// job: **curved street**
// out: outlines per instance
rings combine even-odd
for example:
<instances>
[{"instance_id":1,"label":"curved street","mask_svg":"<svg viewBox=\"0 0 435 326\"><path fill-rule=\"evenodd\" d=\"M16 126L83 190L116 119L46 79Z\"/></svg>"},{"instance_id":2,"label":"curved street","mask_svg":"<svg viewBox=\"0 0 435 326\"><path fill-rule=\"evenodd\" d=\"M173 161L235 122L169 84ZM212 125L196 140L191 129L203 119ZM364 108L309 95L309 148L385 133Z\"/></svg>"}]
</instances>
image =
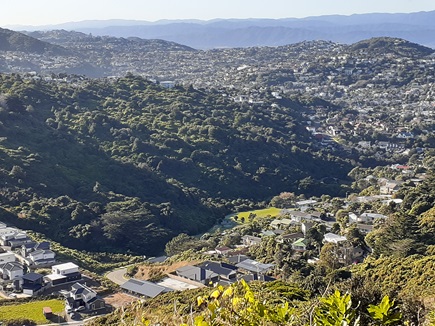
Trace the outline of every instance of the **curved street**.
<instances>
[{"instance_id":1,"label":"curved street","mask_svg":"<svg viewBox=\"0 0 435 326\"><path fill-rule=\"evenodd\" d=\"M124 276L125 275L127 271L127 267L122 267L124 268L117 269L106 274L106 277L113 282L119 285L121 285L127 281L129 279Z\"/></svg>"}]
</instances>

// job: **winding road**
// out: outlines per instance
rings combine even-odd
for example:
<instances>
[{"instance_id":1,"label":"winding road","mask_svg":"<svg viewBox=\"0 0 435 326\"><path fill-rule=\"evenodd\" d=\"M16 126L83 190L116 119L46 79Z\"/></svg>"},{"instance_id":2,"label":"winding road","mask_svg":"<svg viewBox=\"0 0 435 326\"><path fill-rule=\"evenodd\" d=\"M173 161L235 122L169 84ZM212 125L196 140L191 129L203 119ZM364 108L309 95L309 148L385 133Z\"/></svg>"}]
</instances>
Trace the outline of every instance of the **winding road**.
<instances>
[{"instance_id":1,"label":"winding road","mask_svg":"<svg viewBox=\"0 0 435 326\"><path fill-rule=\"evenodd\" d=\"M120 285L124 284L124 283L129 279L124 276L125 275L127 271L127 267L122 267L124 268L117 269L108 273L105 275L108 279L117 284Z\"/></svg>"}]
</instances>

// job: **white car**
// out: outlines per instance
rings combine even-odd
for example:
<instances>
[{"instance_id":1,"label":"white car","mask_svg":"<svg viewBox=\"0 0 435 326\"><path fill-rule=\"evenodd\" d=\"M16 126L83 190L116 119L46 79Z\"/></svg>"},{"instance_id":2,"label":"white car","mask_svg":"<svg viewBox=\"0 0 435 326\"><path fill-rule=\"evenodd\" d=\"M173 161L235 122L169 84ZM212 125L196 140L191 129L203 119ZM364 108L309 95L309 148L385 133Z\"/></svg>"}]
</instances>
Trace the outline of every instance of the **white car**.
<instances>
[{"instance_id":1,"label":"white car","mask_svg":"<svg viewBox=\"0 0 435 326\"><path fill-rule=\"evenodd\" d=\"M80 311L84 310L87 308L84 306L80 306L75 309L73 310L77 312Z\"/></svg>"}]
</instances>

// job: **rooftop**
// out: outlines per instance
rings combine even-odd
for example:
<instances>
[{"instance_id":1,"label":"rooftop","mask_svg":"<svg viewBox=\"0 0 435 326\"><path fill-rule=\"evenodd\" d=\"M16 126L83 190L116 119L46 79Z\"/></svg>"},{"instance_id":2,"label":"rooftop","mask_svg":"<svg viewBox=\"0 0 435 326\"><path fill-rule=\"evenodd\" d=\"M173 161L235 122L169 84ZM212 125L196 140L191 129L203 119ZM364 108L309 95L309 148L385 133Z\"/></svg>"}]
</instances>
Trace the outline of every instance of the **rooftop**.
<instances>
[{"instance_id":1,"label":"rooftop","mask_svg":"<svg viewBox=\"0 0 435 326\"><path fill-rule=\"evenodd\" d=\"M171 289L158 285L148 281L144 281L135 279L131 279L121 285L121 288L125 290L133 292L141 295L153 298L163 292L167 292L172 291Z\"/></svg>"}]
</instances>

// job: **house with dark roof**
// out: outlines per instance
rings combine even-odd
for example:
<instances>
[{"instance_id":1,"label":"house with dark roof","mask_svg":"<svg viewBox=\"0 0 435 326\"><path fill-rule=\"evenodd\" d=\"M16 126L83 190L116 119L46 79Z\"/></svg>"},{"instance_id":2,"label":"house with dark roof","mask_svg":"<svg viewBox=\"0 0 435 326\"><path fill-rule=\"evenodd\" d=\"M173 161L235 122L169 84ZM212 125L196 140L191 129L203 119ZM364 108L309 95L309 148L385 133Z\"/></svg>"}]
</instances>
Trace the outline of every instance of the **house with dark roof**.
<instances>
[{"instance_id":1,"label":"house with dark roof","mask_svg":"<svg viewBox=\"0 0 435 326\"><path fill-rule=\"evenodd\" d=\"M247 259L237 264L236 267L240 270L247 271L245 272L253 273L262 274L267 272L273 268L275 264L267 264L261 263L257 261L249 259Z\"/></svg>"},{"instance_id":2,"label":"house with dark roof","mask_svg":"<svg viewBox=\"0 0 435 326\"><path fill-rule=\"evenodd\" d=\"M22 281L21 288L24 294L32 295L32 296L37 294L41 291L42 291L44 283L43 280L43 276L42 274L34 273L29 273L22 276Z\"/></svg>"},{"instance_id":3,"label":"house with dark roof","mask_svg":"<svg viewBox=\"0 0 435 326\"><path fill-rule=\"evenodd\" d=\"M239 255L235 255L228 258L229 263L234 264L240 263L241 262L247 259L249 259L249 257L245 255L241 254L237 254Z\"/></svg>"},{"instance_id":4,"label":"house with dark roof","mask_svg":"<svg viewBox=\"0 0 435 326\"><path fill-rule=\"evenodd\" d=\"M65 308L67 312L69 312L80 307L84 307L87 311L93 311L105 308L105 301L98 297L96 292L84 284L78 283L74 283L72 286L70 291L66 294L65 301Z\"/></svg>"},{"instance_id":5,"label":"house with dark roof","mask_svg":"<svg viewBox=\"0 0 435 326\"><path fill-rule=\"evenodd\" d=\"M184 266L176 270L176 275L187 279L201 283L205 285L210 285L215 283L219 281L219 274L216 273L212 271L196 266Z\"/></svg>"},{"instance_id":6,"label":"house with dark roof","mask_svg":"<svg viewBox=\"0 0 435 326\"><path fill-rule=\"evenodd\" d=\"M222 262L217 262L207 261L197 266L211 272L218 274L220 279L230 280L234 280L235 282L237 275L237 267L233 265Z\"/></svg>"},{"instance_id":7,"label":"house with dark roof","mask_svg":"<svg viewBox=\"0 0 435 326\"><path fill-rule=\"evenodd\" d=\"M296 233L285 234L279 235L277 238L277 242L282 243L291 243L300 238L304 238L304 234L300 232L294 232Z\"/></svg>"},{"instance_id":8,"label":"house with dark roof","mask_svg":"<svg viewBox=\"0 0 435 326\"><path fill-rule=\"evenodd\" d=\"M163 293L172 291L172 289L167 288L148 281L146 281L135 279L130 279L120 286L127 293L131 294L135 296L149 298L153 298Z\"/></svg>"}]
</instances>

